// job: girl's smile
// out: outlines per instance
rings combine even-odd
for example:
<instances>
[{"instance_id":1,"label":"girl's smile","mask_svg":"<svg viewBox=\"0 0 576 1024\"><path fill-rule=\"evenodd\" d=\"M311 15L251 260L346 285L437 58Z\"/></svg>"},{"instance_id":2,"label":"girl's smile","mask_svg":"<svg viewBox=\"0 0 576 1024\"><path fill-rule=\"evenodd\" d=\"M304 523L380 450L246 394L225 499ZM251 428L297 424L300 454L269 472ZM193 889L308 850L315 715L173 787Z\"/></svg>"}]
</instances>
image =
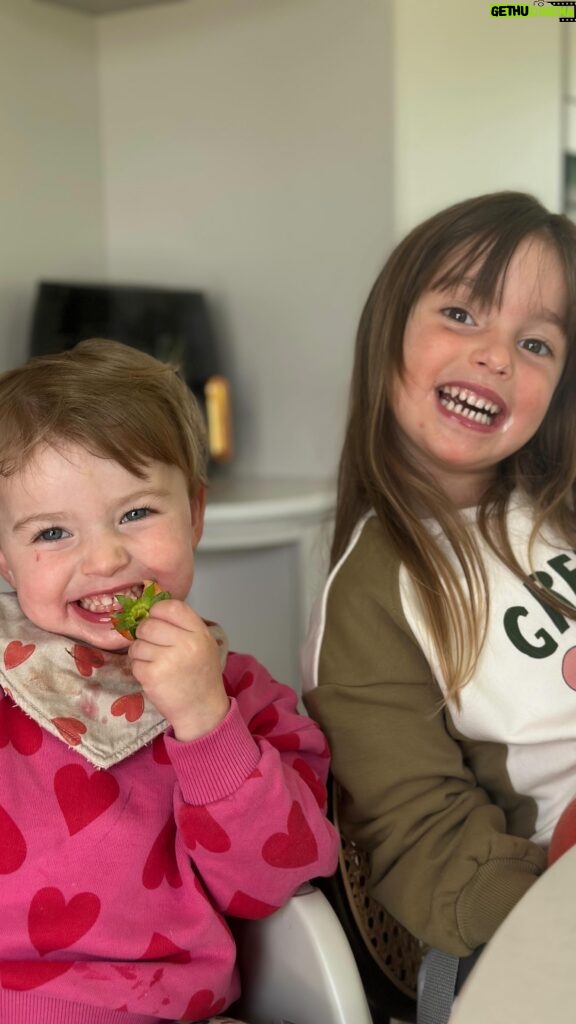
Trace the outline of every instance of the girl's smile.
<instances>
[{"instance_id":1,"label":"girl's smile","mask_svg":"<svg viewBox=\"0 0 576 1024\"><path fill-rule=\"evenodd\" d=\"M447 495L459 505L476 503L494 475L497 464L521 448L535 434L543 420L562 373L567 348L563 324L567 300L566 285L558 257L546 243L535 237L521 244L510 261L500 303L488 308L471 299L473 280L441 290L430 288L422 293L407 322L404 337L404 369L394 387L394 411L404 444L419 464L435 478Z\"/></svg>"},{"instance_id":2,"label":"girl's smile","mask_svg":"<svg viewBox=\"0 0 576 1024\"><path fill-rule=\"evenodd\" d=\"M450 417L459 417L463 419L462 426L481 431L496 429L506 415L506 407L499 395L490 389L477 386L473 388L461 383L441 384L437 389L438 399L441 407L440 412Z\"/></svg>"},{"instance_id":3,"label":"girl's smile","mask_svg":"<svg viewBox=\"0 0 576 1024\"><path fill-rule=\"evenodd\" d=\"M72 443L61 448L40 448L22 471L0 480L0 572L16 590L23 613L38 627L108 650L124 649L126 640L112 629L112 617L119 609L116 594L140 597L144 580L155 580L174 597L184 601L192 585L195 547L201 535L203 516L203 497L190 501L184 475L178 467L156 462L149 462L144 479L136 476L111 459L101 458Z\"/></svg>"}]
</instances>

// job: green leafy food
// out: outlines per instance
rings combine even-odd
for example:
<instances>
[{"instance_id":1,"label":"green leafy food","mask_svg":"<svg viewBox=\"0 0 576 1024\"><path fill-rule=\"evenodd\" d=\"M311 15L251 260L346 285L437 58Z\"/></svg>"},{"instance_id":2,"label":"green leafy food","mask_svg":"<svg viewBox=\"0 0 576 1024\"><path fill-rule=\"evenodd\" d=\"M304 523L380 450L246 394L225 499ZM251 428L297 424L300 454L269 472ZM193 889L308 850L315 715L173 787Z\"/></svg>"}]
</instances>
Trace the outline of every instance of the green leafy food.
<instances>
[{"instance_id":1,"label":"green leafy food","mask_svg":"<svg viewBox=\"0 0 576 1024\"><path fill-rule=\"evenodd\" d=\"M112 618L112 623L115 629L127 639L135 639L137 624L147 617L152 606L159 601L165 600L171 597L170 593L161 590L158 584L154 581L145 581L144 589L140 597L134 598L120 594L114 595L123 610Z\"/></svg>"}]
</instances>

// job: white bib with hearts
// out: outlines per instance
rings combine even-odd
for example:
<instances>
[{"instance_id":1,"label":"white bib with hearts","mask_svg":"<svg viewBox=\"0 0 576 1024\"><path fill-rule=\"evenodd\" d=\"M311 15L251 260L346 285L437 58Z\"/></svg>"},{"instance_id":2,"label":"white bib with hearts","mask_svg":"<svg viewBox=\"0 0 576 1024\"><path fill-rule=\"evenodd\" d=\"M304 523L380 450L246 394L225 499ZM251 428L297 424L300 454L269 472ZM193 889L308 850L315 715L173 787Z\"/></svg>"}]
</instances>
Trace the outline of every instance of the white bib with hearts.
<instances>
[{"instance_id":1,"label":"white bib with hearts","mask_svg":"<svg viewBox=\"0 0 576 1024\"><path fill-rule=\"evenodd\" d=\"M15 594L2 594L0 598L0 686L16 704L42 727L74 749L96 767L107 768L131 755L167 729L168 723L148 699L132 674L127 654L101 650L35 627L23 614ZM216 623L207 624L218 645L223 666L227 655L226 635Z\"/></svg>"}]
</instances>

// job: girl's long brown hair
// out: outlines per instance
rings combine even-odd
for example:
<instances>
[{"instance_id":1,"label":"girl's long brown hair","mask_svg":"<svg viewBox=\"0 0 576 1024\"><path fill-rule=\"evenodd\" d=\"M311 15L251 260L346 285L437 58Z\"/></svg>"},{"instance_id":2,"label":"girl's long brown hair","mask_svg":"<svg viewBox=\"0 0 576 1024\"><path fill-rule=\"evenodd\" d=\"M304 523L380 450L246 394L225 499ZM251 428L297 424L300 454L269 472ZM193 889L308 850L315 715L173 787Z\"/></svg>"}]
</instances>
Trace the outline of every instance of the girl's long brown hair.
<instances>
[{"instance_id":1,"label":"girl's long brown hair","mask_svg":"<svg viewBox=\"0 0 576 1024\"><path fill-rule=\"evenodd\" d=\"M393 385L403 370L403 340L407 319L423 291L430 287L442 288L473 277L472 300L489 305L500 301L509 263L521 242L531 238L543 240L556 253L565 276L568 298L565 320L567 355L562 374L541 427L526 445L499 464L496 478L481 500L478 517L481 534L505 564L534 591L539 586L519 565L507 533L506 510L511 491L520 487L535 506L535 522L528 549L545 522L558 531L570 546L576 546L574 507L576 472L576 227L566 216L550 213L532 196L515 192L498 192L463 201L433 216L412 231L392 253L373 286L361 316L356 343L347 428L339 466L337 511L331 556L332 566L342 556L358 518L372 509L415 584L450 695L458 699L458 690L470 677L483 642L488 614L488 584L479 548L460 513L427 473L410 458L399 436L392 405ZM435 519L450 544L465 578L462 584L451 560L423 523L422 512ZM562 612L576 618L576 610L562 604ZM558 600L547 594L545 599L554 604Z\"/></svg>"}]
</instances>

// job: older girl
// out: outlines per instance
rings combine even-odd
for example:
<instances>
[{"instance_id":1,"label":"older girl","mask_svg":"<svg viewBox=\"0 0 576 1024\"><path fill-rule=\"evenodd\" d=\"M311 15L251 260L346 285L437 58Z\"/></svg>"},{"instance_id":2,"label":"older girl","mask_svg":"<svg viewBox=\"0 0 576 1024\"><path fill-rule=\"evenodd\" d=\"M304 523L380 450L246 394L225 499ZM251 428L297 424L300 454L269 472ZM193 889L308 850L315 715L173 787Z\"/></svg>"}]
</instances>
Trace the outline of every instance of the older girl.
<instances>
[{"instance_id":1,"label":"older girl","mask_svg":"<svg viewBox=\"0 0 576 1024\"><path fill-rule=\"evenodd\" d=\"M547 846L560 812L576 792L576 526L573 509L576 468L576 228L566 217L552 214L531 196L507 192L478 197L446 209L415 229L394 251L370 292L359 326L348 425L342 454L331 574L316 612L305 656L309 709L327 731L333 752L333 770L342 792L341 816L347 833L371 852L373 894L414 934L430 945L462 958L482 945L545 867Z\"/></svg>"}]
</instances>

